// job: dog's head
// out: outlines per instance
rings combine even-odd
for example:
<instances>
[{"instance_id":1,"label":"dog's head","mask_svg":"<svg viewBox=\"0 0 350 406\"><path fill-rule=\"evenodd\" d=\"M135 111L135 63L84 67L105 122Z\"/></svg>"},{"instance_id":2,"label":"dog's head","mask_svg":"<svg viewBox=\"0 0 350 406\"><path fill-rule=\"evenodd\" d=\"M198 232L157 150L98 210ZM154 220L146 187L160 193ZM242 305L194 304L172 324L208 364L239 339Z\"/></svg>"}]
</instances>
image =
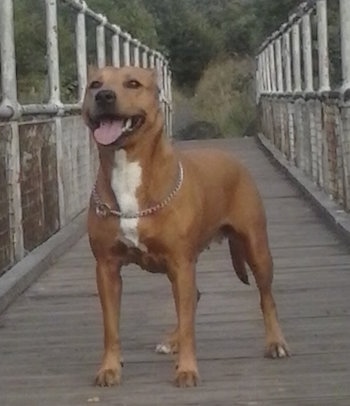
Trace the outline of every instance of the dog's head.
<instances>
[{"instance_id":1,"label":"dog's head","mask_svg":"<svg viewBox=\"0 0 350 406\"><path fill-rule=\"evenodd\" d=\"M89 73L89 78L83 104L82 114L85 121L91 130L98 144L120 146L125 145L128 140L143 134L153 127L159 116L159 100L156 74L154 70L131 67L116 68L112 67L106 67L101 69L96 69Z\"/></svg>"}]
</instances>

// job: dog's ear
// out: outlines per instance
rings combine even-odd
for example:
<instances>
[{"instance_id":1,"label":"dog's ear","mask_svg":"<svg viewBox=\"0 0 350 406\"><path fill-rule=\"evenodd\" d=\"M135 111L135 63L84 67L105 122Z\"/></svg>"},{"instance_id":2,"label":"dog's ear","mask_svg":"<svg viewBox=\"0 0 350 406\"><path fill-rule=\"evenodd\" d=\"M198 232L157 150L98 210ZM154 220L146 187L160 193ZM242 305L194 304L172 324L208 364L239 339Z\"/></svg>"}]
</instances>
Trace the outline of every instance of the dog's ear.
<instances>
[{"instance_id":1,"label":"dog's ear","mask_svg":"<svg viewBox=\"0 0 350 406\"><path fill-rule=\"evenodd\" d=\"M156 68L147 68L149 69L145 69L149 72L152 82L154 83L158 86L159 84L158 73Z\"/></svg>"},{"instance_id":2,"label":"dog's ear","mask_svg":"<svg viewBox=\"0 0 350 406\"><path fill-rule=\"evenodd\" d=\"M94 76L98 69L96 65L91 65L90 63L87 67L87 78L88 82L90 81L93 76Z\"/></svg>"},{"instance_id":3,"label":"dog's ear","mask_svg":"<svg viewBox=\"0 0 350 406\"><path fill-rule=\"evenodd\" d=\"M147 69L150 75L152 83L154 87L157 97L161 98L160 97L161 91L161 77L159 73L156 68L151 68Z\"/></svg>"}]
</instances>

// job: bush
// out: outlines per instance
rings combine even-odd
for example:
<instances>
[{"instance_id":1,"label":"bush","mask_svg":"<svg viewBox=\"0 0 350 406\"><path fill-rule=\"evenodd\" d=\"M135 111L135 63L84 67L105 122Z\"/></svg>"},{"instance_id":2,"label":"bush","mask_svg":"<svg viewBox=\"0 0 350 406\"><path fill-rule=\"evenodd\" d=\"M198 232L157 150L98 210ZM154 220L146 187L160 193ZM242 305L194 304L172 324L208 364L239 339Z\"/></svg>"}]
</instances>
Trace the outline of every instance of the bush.
<instances>
[{"instance_id":1,"label":"bush","mask_svg":"<svg viewBox=\"0 0 350 406\"><path fill-rule=\"evenodd\" d=\"M256 113L255 104L253 83L254 71L254 65L252 60L248 58L237 58L212 62L204 73L197 86L192 102L196 120L210 122L219 127L220 131L225 137L245 135L255 120Z\"/></svg>"}]
</instances>

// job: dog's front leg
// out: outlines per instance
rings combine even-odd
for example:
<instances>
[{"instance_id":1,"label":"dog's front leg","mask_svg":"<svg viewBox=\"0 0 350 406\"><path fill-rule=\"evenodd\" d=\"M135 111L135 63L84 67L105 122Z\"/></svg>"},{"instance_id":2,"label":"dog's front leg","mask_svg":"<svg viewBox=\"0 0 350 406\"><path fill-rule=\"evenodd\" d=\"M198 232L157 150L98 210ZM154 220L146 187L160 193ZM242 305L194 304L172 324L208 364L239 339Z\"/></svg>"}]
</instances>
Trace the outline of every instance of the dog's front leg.
<instances>
[{"instance_id":1,"label":"dog's front leg","mask_svg":"<svg viewBox=\"0 0 350 406\"><path fill-rule=\"evenodd\" d=\"M96 269L97 285L103 314L104 334L104 353L102 363L96 377L96 384L100 386L112 386L120 383L121 377L121 353L119 333L119 323L122 288L122 279L120 273L120 265L118 261L111 260L103 262L98 261Z\"/></svg>"},{"instance_id":2,"label":"dog's front leg","mask_svg":"<svg viewBox=\"0 0 350 406\"><path fill-rule=\"evenodd\" d=\"M175 384L180 387L189 387L196 386L199 377L198 372L196 356L195 335L195 330L196 294L195 267L192 263L185 262L176 266L172 271L169 277L173 286L173 291L177 314L178 322L178 359L175 380Z\"/></svg>"}]
</instances>

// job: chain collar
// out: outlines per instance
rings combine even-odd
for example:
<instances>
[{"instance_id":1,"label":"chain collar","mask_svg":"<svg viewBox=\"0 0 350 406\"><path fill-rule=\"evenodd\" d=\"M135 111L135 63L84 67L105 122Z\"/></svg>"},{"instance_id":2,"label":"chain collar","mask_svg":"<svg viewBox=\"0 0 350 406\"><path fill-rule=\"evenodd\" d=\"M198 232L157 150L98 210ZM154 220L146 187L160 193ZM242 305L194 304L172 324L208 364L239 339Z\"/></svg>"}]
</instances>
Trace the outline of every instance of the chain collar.
<instances>
[{"instance_id":1,"label":"chain collar","mask_svg":"<svg viewBox=\"0 0 350 406\"><path fill-rule=\"evenodd\" d=\"M167 206L177 193L180 189L182 185L184 176L183 173L183 167L180 161L178 164L179 169L177 182L172 192L163 200L157 204L153 206L135 213L130 214L121 212L122 211L112 209L108 204L103 202L99 196L96 189L96 182L92 189L91 197L95 205L96 214L101 217L105 217L111 215L121 218L133 219L147 216L153 214Z\"/></svg>"}]
</instances>

